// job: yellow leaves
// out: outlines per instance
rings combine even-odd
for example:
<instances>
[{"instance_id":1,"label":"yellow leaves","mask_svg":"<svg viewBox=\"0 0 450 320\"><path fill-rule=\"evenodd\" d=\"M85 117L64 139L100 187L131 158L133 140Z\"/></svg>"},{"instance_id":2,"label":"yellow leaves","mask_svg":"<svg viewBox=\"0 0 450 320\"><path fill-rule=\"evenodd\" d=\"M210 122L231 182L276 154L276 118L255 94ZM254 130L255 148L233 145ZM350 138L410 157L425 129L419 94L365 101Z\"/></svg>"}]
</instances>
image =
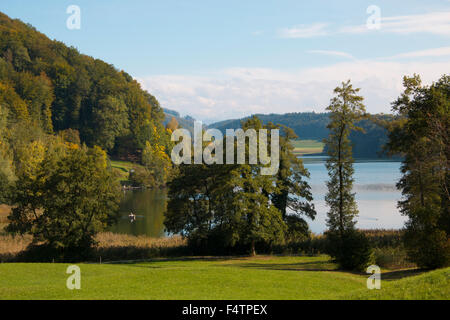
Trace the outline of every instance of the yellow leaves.
<instances>
[{"instance_id":1,"label":"yellow leaves","mask_svg":"<svg viewBox=\"0 0 450 320\"><path fill-rule=\"evenodd\" d=\"M93 155L95 156L97 160L96 164L99 168L106 169L107 167L108 162L108 158L106 153L102 148L98 146L94 146L93 148L89 149L88 153L89 155Z\"/></svg>"},{"instance_id":2,"label":"yellow leaves","mask_svg":"<svg viewBox=\"0 0 450 320\"><path fill-rule=\"evenodd\" d=\"M156 176L157 180L160 180L160 182L164 182L170 173L171 167L171 161L168 155L167 155L165 146L158 144L151 145L149 141L146 141L146 145L142 153L142 161L149 171L153 172Z\"/></svg>"},{"instance_id":3,"label":"yellow leaves","mask_svg":"<svg viewBox=\"0 0 450 320\"><path fill-rule=\"evenodd\" d=\"M13 87L8 84L0 82L0 104L5 105L13 112L18 119L27 120L29 119L28 109L26 104L15 91Z\"/></svg>"},{"instance_id":4,"label":"yellow leaves","mask_svg":"<svg viewBox=\"0 0 450 320\"><path fill-rule=\"evenodd\" d=\"M46 148L43 142L37 140L30 143L26 146L26 150L22 150L21 155L20 164L22 176L23 174L32 180L35 180L41 164L45 157L46 152Z\"/></svg>"},{"instance_id":5,"label":"yellow leaves","mask_svg":"<svg viewBox=\"0 0 450 320\"><path fill-rule=\"evenodd\" d=\"M76 150L80 149L80 146L77 144L69 142L65 142L66 147L70 150Z\"/></svg>"}]
</instances>

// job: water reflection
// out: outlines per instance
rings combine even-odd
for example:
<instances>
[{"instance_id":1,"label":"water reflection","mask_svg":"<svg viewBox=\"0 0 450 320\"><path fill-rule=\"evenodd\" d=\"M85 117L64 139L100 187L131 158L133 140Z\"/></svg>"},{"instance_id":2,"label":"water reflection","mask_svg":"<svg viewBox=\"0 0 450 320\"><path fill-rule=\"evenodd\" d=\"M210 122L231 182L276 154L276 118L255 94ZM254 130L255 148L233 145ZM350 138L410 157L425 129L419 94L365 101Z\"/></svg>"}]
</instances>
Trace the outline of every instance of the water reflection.
<instances>
[{"instance_id":1,"label":"water reflection","mask_svg":"<svg viewBox=\"0 0 450 320\"><path fill-rule=\"evenodd\" d=\"M163 222L164 218L164 212L166 204L166 191L157 189L158 190L132 190L126 191L120 207L120 216L118 222L110 228L110 231L117 233L122 233L136 235L145 235L151 237L161 237L165 235ZM131 212L136 216L134 222L129 216Z\"/></svg>"},{"instance_id":2,"label":"water reflection","mask_svg":"<svg viewBox=\"0 0 450 320\"><path fill-rule=\"evenodd\" d=\"M354 190L360 214L358 218L357 228L401 228L404 224L406 218L400 214L397 208L397 202L401 197L401 193L394 187L400 176L400 162L388 161L381 161L359 160L354 164L355 172ZM135 235L144 235L152 237L165 237L163 222L167 196L166 190L157 190L133 190L127 191L121 205L120 213L121 217L116 225L112 226L110 230L117 233L123 233ZM305 167L310 171L311 176L309 181L311 186L318 217L314 221L308 220L311 230L316 233L320 233L326 230L326 215L327 209L324 198L327 191L325 182L329 179L323 157L304 158ZM132 222L128 215L132 212L136 215L136 220Z\"/></svg>"}]
</instances>

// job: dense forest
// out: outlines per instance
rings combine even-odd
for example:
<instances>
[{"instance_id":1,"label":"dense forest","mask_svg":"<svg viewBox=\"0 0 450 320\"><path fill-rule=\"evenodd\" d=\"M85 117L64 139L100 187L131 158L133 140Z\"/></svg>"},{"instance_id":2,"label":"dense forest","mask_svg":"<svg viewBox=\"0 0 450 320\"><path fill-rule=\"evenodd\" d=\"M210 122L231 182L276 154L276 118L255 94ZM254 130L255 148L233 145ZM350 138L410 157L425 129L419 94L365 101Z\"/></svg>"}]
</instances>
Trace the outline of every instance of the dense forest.
<instances>
[{"instance_id":1,"label":"dense forest","mask_svg":"<svg viewBox=\"0 0 450 320\"><path fill-rule=\"evenodd\" d=\"M62 42L51 40L31 26L0 13L0 104L8 109L8 127L20 122L49 134L71 130L69 135L79 135L80 141L88 146L100 146L111 155L119 157L137 157L148 141L167 146L170 138L163 125L164 113L155 97L140 88L139 84L126 72L117 70L110 64L79 53L75 48L66 46ZM157 138L153 132L158 132Z\"/></svg>"},{"instance_id":2,"label":"dense forest","mask_svg":"<svg viewBox=\"0 0 450 320\"><path fill-rule=\"evenodd\" d=\"M353 144L353 153L356 158L370 158L387 157L383 152L383 146L387 141L387 131L384 124L393 120L393 115L376 114L378 115L370 115L370 117L359 121L358 124L364 131L353 131L350 135L350 139ZM327 126L330 120L330 113L325 113L306 112L302 113L270 114L259 114L255 115L264 123L270 122L284 125L293 129L297 136L301 139L308 139L321 141L327 137L329 133ZM225 133L225 129L236 129L241 126L241 122L251 118L247 117L242 119L234 119L217 122L209 125L210 128L216 128Z\"/></svg>"}]
</instances>

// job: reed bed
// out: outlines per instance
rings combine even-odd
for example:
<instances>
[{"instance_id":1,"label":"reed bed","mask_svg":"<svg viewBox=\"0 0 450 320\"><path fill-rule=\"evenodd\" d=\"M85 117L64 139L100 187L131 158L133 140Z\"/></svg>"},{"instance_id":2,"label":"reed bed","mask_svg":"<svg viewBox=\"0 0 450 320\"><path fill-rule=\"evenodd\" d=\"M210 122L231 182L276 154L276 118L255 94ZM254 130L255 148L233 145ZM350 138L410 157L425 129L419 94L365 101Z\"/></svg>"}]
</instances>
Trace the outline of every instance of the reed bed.
<instances>
[{"instance_id":1,"label":"reed bed","mask_svg":"<svg viewBox=\"0 0 450 320\"><path fill-rule=\"evenodd\" d=\"M168 257L173 256L188 255L189 251L187 245L187 241L180 236L175 236L163 238L152 238L144 236L135 236L123 234L117 234L109 232L105 232L97 234L98 245L94 248L93 261L103 261L134 260L149 259L159 257Z\"/></svg>"},{"instance_id":2,"label":"reed bed","mask_svg":"<svg viewBox=\"0 0 450 320\"><path fill-rule=\"evenodd\" d=\"M30 235L22 236L0 235L0 262L14 261L17 256L22 252L25 251L28 246L32 241L32 237Z\"/></svg>"},{"instance_id":3,"label":"reed bed","mask_svg":"<svg viewBox=\"0 0 450 320\"><path fill-rule=\"evenodd\" d=\"M103 232L96 235L97 246L93 247L88 261L104 261L131 260L148 259L158 257L165 257L183 255L188 254L187 243L181 236L177 236L162 238L152 238L144 236L135 236L123 234L117 234L109 232ZM26 254L27 247L32 243L32 238L30 235L22 236L5 235L0 235L0 262L27 261ZM33 261L39 257L32 257Z\"/></svg>"}]
</instances>

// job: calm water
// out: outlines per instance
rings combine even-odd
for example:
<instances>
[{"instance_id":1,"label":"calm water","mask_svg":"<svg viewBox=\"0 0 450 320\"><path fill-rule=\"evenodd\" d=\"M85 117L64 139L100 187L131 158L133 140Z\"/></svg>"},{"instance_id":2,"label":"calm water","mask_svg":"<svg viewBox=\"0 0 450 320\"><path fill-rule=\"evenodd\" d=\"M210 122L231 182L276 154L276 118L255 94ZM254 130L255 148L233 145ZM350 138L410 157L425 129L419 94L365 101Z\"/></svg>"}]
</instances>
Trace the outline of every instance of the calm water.
<instances>
[{"instance_id":1,"label":"calm water","mask_svg":"<svg viewBox=\"0 0 450 320\"><path fill-rule=\"evenodd\" d=\"M396 190L395 184L400 177L400 162L360 160L354 164L355 172L355 182L354 189L360 213L358 219L357 227L364 228L402 228L406 217L401 216L396 206L401 196L400 192ZM146 235L152 237L164 237L163 214L166 203L166 190L136 190L134 191L126 191L121 205L120 218L117 224L110 228L113 232L137 235ZM316 233L322 233L326 228L325 222L327 209L324 199L326 192L325 182L328 178L323 157L304 157L304 165L309 170L311 176L309 181L312 189L317 215L314 221L308 220L311 230ZM137 216L136 221L130 222L128 215L131 211Z\"/></svg>"},{"instance_id":2,"label":"calm water","mask_svg":"<svg viewBox=\"0 0 450 320\"><path fill-rule=\"evenodd\" d=\"M359 211L359 215L357 219L357 227L370 229L379 228L401 228L404 224L406 218L399 213L397 207L397 201L401 199L401 194L395 187L396 182L401 178L400 168L401 162L363 160L365 161L355 161L354 189ZM317 233L323 232L326 228L325 222L327 209L324 199L326 192L327 192L325 182L328 178L328 174L324 164L324 159L319 157L304 157L304 166L310 171L310 183L314 199L317 215L314 221L308 220L311 230Z\"/></svg>"},{"instance_id":3,"label":"calm water","mask_svg":"<svg viewBox=\"0 0 450 320\"><path fill-rule=\"evenodd\" d=\"M152 237L161 237L165 236L163 222L163 214L166 204L166 192L161 190L131 190L125 192L120 208L120 216L117 224L111 227L110 231L117 233L122 233L136 235L144 235ZM136 216L136 220L131 222L128 216L132 211Z\"/></svg>"}]
</instances>

